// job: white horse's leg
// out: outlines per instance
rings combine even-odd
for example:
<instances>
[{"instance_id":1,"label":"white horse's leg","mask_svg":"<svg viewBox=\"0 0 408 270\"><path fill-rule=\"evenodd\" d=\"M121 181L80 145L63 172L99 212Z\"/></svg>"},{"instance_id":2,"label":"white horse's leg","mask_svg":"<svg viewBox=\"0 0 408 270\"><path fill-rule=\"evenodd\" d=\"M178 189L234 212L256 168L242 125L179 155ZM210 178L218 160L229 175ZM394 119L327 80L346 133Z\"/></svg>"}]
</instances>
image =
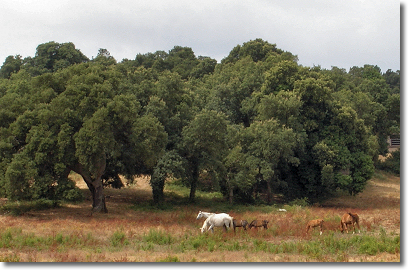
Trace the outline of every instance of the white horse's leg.
<instances>
[{"instance_id":1,"label":"white horse's leg","mask_svg":"<svg viewBox=\"0 0 408 270\"><path fill-rule=\"evenodd\" d=\"M214 229L214 224L211 224L207 231L211 230L214 234L214 230L213 227Z\"/></svg>"}]
</instances>

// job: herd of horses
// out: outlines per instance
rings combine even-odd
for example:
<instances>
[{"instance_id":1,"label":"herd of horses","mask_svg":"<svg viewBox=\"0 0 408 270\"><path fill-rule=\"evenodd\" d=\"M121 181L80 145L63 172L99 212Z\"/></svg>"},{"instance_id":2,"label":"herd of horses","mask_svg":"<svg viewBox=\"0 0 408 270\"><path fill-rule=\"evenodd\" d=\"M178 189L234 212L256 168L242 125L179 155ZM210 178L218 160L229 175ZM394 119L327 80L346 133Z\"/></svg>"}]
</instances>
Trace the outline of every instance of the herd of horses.
<instances>
[{"instance_id":1,"label":"herd of horses","mask_svg":"<svg viewBox=\"0 0 408 270\"><path fill-rule=\"evenodd\" d=\"M262 228L267 229L269 221L267 220L254 220L250 223L246 220L242 220L238 221L226 213L214 213L198 211L197 220L201 218L206 218L201 229L201 233L208 231L214 232L214 227L223 227L226 232L228 228L233 228L236 233L236 227L241 227L245 230L253 228L264 227ZM343 215L341 219L340 227L340 231L343 233L345 229L348 234L350 226L354 227L353 228L353 235L355 232L355 226L357 226L360 234L359 217L357 213L352 213L348 212ZM309 230L318 227L320 228L320 236L323 232L324 219L316 219L308 222L306 228L306 233L309 233Z\"/></svg>"}]
</instances>

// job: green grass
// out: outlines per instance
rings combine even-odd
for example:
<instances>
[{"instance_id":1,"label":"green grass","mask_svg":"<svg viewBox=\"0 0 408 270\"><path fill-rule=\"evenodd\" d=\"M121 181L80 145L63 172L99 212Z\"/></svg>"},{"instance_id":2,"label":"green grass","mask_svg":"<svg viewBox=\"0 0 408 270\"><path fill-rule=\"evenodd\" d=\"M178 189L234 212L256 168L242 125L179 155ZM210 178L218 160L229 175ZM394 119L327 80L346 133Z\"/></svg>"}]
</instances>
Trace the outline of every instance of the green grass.
<instances>
[{"instance_id":1,"label":"green grass","mask_svg":"<svg viewBox=\"0 0 408 270\"><path fill-rule=\"evenodd\" d=\"M144 235L143 237L143 241L150 243L161 245L169 245L174 241L172 236L169 234L160 230L152 229L150 229L148 234Z\"/></svg>"},{"instance_id":2,"label":"green grass","mask_svg":"<svg viewBox=\"0 0 408 270\"><path fill-rule=\"evenodd\" d=\"M4 232L0 233L0 248L8 248L12 249L14 248L18 249L23 248L33 248L39 251L44 250L48 250L51 248L73 248L78 249L84 248L93 247L101 243L89 233L87 235L83 235L76 233L65 235L58 233L56 235L46 236L37 236L33 233L24 233L21 228L7 228Z\"/></svg>"},{"instance_id":3,"label":"green grass","mask_svg":"<svg viewBox=\"0 0 408 270\"><path fill-rule=\"evenodd\" d=\"M44 199L38 199L40 200L28 201L22 201L8 202L0 207L0 213L4 215L20 216L21 215L32 210L44 210L48 209L57 208L61 206L61 202L52 200Z\"/></svg>"},{"instance_id":4,"label":"green grass","mask_svg":"<svg viewBox=\"0 0 408 270\"><path fill-rule=\"evenodd\" d=\"M129 237L122 230L115 231L107 240L99 239L90 233L85 235L77 234L66 234L58 233L52 236L38 236L33 233L24 233L20 228L9 228L0 234L0 247L12 250L38 250L55 250L59 252L67 252L71 249L78 250L94 251L97 253L110 252L112 247L116 250L131 249L129 250L161 251L169 253L178 252L197 251L219 252L228 251L245 251L249 254L254 254L258 252L265 252L273 254L287 254L304 255L313 260L322 261L330 260L335 261L344 260L348 257L356 254L373 256L382 253L396 254L400 253L400 235L387 235L383 228L378 235L359 234L355 235L344 235L337 232L330 232L323 236L317 236L309 240L283 241L279 243L272 243L260 238L252 238L244 234L236 237L227 237L220 231L213 234L206 234L174 236L166 232L153 229L143 235ZM179 262L179 257L170 255L158 261L165 262ZM0 258L3 261L20 261L19 257L15 255L8 255Z\"/></svg>"},{"instance_id":5,"label":"green grass","mask_svg":"<svg viewBox=\"0 0 408 270\"><path fill-rule=\"evenodd\" d=\"M115 231L111 237L110 238L110 242L113 247L122 247L128 245L129 245L129 241L126 236L124 232L120 231Z\"/></svg>"}]
</instances>

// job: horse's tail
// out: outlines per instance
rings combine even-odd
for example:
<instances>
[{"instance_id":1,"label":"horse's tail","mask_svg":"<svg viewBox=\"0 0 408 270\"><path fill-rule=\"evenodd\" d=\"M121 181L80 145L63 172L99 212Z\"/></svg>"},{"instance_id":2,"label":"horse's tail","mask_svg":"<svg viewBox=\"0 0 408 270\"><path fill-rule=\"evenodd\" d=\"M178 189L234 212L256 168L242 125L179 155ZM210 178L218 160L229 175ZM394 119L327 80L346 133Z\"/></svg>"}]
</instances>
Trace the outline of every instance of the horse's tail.
<instances>
[{"instance_id":1,"label":"horse's tail","mask_svg":"<svg viewBox=\"0 0 408 270\"><path fill-rule=\"evenodd\" d=\"M230 221L230 228L234 228L235 230L234 226L233 219L231 216Z\"/></svg>"}]
</instances>

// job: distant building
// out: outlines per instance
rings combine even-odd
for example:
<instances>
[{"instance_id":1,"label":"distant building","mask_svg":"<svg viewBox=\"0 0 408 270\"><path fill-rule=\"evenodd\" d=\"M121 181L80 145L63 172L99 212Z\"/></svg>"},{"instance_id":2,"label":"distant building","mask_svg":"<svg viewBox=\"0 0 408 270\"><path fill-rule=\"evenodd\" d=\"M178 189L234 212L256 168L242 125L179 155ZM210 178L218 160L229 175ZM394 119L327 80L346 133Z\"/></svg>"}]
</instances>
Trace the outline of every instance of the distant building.
<instances>
[{"instance_id":1,"label":"distant building","mask_svg":"<svg viewBox=\"0 0 408 270\"><path fill-rule=\"evenodd\" d=\"M387 140L389 151L391 152L395 150L400 149L400 134L395 134L388 136Z\"/></svg>"}]
</instances>

